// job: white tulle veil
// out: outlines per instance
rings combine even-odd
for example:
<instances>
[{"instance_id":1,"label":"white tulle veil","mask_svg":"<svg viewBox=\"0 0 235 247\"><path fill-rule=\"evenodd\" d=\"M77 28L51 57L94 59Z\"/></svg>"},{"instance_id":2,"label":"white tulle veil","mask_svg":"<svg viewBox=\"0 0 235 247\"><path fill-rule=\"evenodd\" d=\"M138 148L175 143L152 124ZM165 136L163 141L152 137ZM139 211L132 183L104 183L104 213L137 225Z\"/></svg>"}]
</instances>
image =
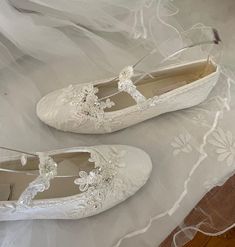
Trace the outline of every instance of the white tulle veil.
<instances>
[{"instance_id":1,"label":"white tulle veil","mask_svg":"<svg viewBox=\"0 0 235 247\"><path fill-rule=\"evenodd\" d=\"M153 171L149 182L136 195L120 205L100 215L76 221L48 220L38 221L0 222L0 246L4 247L51 246L61 247L68 246L104 247L115 246L159 246L175 227L179 226L172 239L171 245L180 247L195 235L196 229L209 234L219 234L232 226L235 221L228 220L225 215L223 226L218 227L210 216L210 210L196 205L203 196L216 185L221 185L234 173L235 161L234 149L235 145L233 123L229 120L234 117L234 83L230 73L222 66L220 79L208 99L199 106L164 115L116 133L98 136L64 133L48 127L39 121L35 112L35 105L42 96L51 91L73 83L81 83L117 75L122 68L137 61L152 50L156 51L139 64L138 69L146 73L161 66L192 61L210 56L219 63L222 55L222 46L205 45L186 50L161 64L162 60L179 49L190 44L210 39L212 29L199 23L187 30L183 29L177 19L178 10L171 1L159 0L85 0L1 0L0 8L0 145L30 151L39 151L67 147L117 143L137 146L150 153L153 163ZM205 213L199 220L188 223L184 219L193 208ZM10 153L1 150L1 159Z\"/></svg>"}]
</instances>

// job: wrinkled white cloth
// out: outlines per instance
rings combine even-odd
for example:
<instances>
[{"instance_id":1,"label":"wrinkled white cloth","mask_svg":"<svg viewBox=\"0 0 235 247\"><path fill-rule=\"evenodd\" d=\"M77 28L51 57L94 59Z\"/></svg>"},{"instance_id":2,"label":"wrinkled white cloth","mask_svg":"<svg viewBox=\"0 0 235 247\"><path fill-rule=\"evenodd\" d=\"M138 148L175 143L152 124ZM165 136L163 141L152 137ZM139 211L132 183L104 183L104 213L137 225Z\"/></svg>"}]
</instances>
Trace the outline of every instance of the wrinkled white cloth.
<instances>
[{"instance_id":1,"label":"wrinkled white cloth","mask_svg":"<svg viewBox=\"0 0 235 247\"><path fill-rule=\"evenodd\" d=\"M183 222L184 218L209 189L216 185L221 184L234 173L235 163L235 131L233 121L235 114L234 102L235 96L235 85L231 79L222 74L216 86L206 101L198 106L180 111L166 114L121 131L111 134L94 136L60 132L45 125L36 117L35 107L38 100L47 93L55 89L74 83L84 82L117 74L121 68L134 62L153 47L158 47L158 52L155 57L146 61L145 66L156 64L165 55L182 46L182 40L178 32L169 24L161 26L160 23L177 12L171 5L160 9L159 4L150 10L159 10L162 16L155 29L148 29L146 38L141 20L144 13L145 21L150 13L141 12L149 6L156 1L134 1L133 5L129 2L119 0L116 4L109 4L105 1L98 1L104 11L98 13L94 1L70 1L49 1L40 0L20 1L16 8L26 8L20 12L8 7L8 2L3 0L0 4L0 42L0 145L30 151L41 151L66 147L105 144L125 144L140 147L150 154L153 162L153 169L149 182L135 195L123 203L99 215L81 220L56 220L0 222L0 247L9 247L48 246L52 247L75 246L93 247L128 246L158 246L176 226ZM47 18L26 12L31 8L36 12L38 5L43 6L39 8ZM189 54L191 59L204 55L195 51ZM72 26L78 22L82 32L76 32L77 26ZM158 35L150 35L149 30L156 31ZM128 36L134 26L134 36ZM179 238L176 246L182 246ZM116 14L107 16L110 11ZM156 41L160 36L163 42ZM183 55L178 61L185 60ZM128 11L123 13L123 8ZM55 13L50 9L56 9Z\"/></svg>"}]
</instances>

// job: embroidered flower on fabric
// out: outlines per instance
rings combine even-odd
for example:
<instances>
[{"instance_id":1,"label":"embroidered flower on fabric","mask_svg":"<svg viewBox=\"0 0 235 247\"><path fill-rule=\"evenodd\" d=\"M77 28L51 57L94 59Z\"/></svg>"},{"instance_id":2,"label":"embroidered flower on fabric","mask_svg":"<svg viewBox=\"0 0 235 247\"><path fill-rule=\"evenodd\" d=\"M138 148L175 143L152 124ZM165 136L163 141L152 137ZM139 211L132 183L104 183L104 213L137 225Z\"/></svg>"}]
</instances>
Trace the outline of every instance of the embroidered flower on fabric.
<instances>
[{"instance_id":1,"label":"embroidered flower on fabric","mask_svg":"<svg viewBox=\"0 0 235 247\"><path fill-rule=\"evenodd\" d=\"M120 180L117 175L118 175L119 169L125 166L121 159L122 159L126 152L117 150L112 147L108 153L107 157L103 157L100 153L95 152L91 152L91 156L89 159L89 161L94 163L95 168L88 173L84 171L79 171L79 178L75 179L74 183L78 185L80 190L85 193L83 194L85 207L83 207L84 210L95 210L101 206L106 197L108 193L112 193L117 186L121 187L123 185L123 181ZM78 210L74 210L74 214L81 212L82 209L79 205L77 209Z\"/></svg>"},{"instance_id":2,"label":"embroidered flower on fabric","mask_svg":"<svg viewBox=\"0 0 235 247\"><path fill-rule=\"evenodd\" d=\"M74 85L70 85L68 88L64 89L61 100L64 103L69 103L73 109L74 112L73 117L75 117L78 121L76 122L80 125L88 119L92 120L96 119L96 127L100 127L104 122L104 111L106 108L110 108L115 105L114 104L110 99L106 99L105 101L100 101L97 95L96 95L98 92L98 88L97 88L92 85L87 85L82 87L78 85L72 86Z\"/></svg>"},{"instance_id":3,"label":"embroidered flower on fabric","mask_svg":"<svg viewBox=\"0 0 235 247\"><path fill-rule=\"evenodd\" d=\"M80 186L79 187L79 188L82 192L87 190L89 186L95 186L100 183L102 182L102 177L99 173L99 170L95 169L88 173L84 171L80 171L79 174L79 178L75 179L74 183Z\"/></svg>"},{"instance_id":4,"label":"embroidered flower on fabric","mask_svg":"<svg viewBox=\"0 0 235 247\"><path fill-rule=\"evenodd\" d=\"M186 133L187 134L180 134L179 136L175 137L173 141L172 140L171 145L174 149L173 154L176 155L180 153L181 152L188 153L192 151L192 148L189 142L190 142L191 137L190 135Z\"/></svg>"},{"instance_id":5,"label":"embroidered flower on fabric","mask_svg":"<svg viewBox=\"0 0 235 247\"><path fill-rule=\"evenodd\" d=\"M235 141L233 140L233 136L231 132L230 131L226 131L226 133L223 129L219 128L212 134L213 139L212 137L208 142L216 147L216 150L215 150L218 156L217 159L220 162L226 161L226 163L229 167L230 166L234 163L235 157Z\"/></svg>"}]
</instances>

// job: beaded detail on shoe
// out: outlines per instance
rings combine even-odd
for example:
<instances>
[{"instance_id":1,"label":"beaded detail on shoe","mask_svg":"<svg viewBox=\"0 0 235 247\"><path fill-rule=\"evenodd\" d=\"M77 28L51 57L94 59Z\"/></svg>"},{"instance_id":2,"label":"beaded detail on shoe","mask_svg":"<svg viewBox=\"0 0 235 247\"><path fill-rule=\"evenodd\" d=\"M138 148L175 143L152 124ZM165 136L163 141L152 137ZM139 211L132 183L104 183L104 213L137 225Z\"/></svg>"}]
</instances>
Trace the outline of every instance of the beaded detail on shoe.
<instances>
[{"instance_id":1,"label":"beaded detail on shoe","mask_svg":"<svg viewBox=\"0 0 235 247\"><path fill-rule=\"evenodd\" d=\"M19 206L30 206L31 203L34 197L40 192L42 192L50 188L50 180L54 178L57 174L57 165L54 160L45 153L38 153L39 159L39 176L33 181L28 186L21 195L17 202L18 207Z\"/></svg>"},{"instance_id":2,"label":"beaded detail on shoe","mask_svg":"<svg viewBox=\"0 0 235 247\"><path fill-rule=\"evenodd\" d=\"M106 108L110 108L115 104L109 99L104 100L106 101L100 101L98 98L97 94L99 90L95 87L92 85L87 85L82 87L78 85L70 85L70 86L64 89L62 94L60 97L59 101L66 104L68 103L71 107L72 113L73 113L71 117L76 119L77 124L80 125L84 123L88 120L95 120L96 126L98 129L104 122L104 111Z\"/></svg>"},{"instance_id":3,"label":"beaded detail on shoe","mask_svg":"<svg viewBox=\"0 0 235 247\"><path fill-rule=\"evenodd\" d=\"M139 92L131 79L133 77L134 73L133 67L131 66L127 66L120 72L119 77L118 87L119 91L123 91L126 92L131 95L136 102L138 104L142 103L146 101L146 98Z\"/></svg>"},{"instance_id":4,"label":"beaded detail on shoe","mask_svg":"<svg viewBox=\"0 0 235 247\"><path fill-rule=\"evenodd\" d=\"M88 161L94 163L94 168L90 172L80 171L78 175L79 177L74 180L74 183L79 186L80 192L85 192L83 196L83 202L84 210L89 210L86 208L92 208L96 209L102 205L102 203L105 199L108 192L113 190L117 185L121 186L124 182L116 178L119 172L119 169L125 167L125 165L122 161L126 151L118 151L114 148L111 148L106 157L94 150L90 150L90 157ZM29 185L21 195L17 203L18 208L26 207L30 207L35 196L39 193L49 189L50 185L50 180L56 177L57 173L57 165L53 159L45 153L38 153L40 162L39 167L39 176L33 181ZM80 212L81 208L82 207L78 207Z\"/></svg>"}]
</instances>

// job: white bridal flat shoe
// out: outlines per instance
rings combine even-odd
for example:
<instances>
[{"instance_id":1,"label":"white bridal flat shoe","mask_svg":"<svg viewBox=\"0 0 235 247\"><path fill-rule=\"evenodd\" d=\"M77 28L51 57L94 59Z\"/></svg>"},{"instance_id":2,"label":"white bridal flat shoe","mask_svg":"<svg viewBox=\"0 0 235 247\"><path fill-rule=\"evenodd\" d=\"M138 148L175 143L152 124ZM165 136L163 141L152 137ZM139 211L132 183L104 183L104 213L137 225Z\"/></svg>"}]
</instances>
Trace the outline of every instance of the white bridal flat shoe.
<instances>
[{"instance_id":1,"label":"white bridal flat shoe","mask_svg":"<svg viewBox=\"0 0 235 247\"><path fill-rule=\"evenodd\" d=\"M100 146L72 148L42 153L32 154L13 157L0 162L0 221L35 219L77 219L94 215L102 212L122 202L135 193L145 184L151 173L152 165L150 158L145 152L137 148L129 146L119 145L107 146Z\"/></svg>"},{"instance_id":2,"label":"white bridal flat shoe","mask_svg":"<svg viewBox=\"0 0 235 247\"><path fill-rule=\"evenodd\" d=\"M194 106L205 100L217 81L220 73L219 66L210 60L201 60L195 62L160 70L152 73L150 78L140 80L134 84L138 77L134 76L133 66L129 66L123 69L120 74L118 79L115 78L86 84L76 84L50 93L41 99L37 105L37 114L40 119L48 125L61 130L79 133L96 134L108 133L120 130L167 112L174 111Z\"/></svg>"},{"instance_id":3,"label":"white bridal flat shoe","mask_svg":"<svg viewBox=\"0 0 235 247\"><path fill-rule=\"evenodd\" d=\"M220 73L219 66L210 59L197 61L178 66L171 67L147 74L150 78L143 78L146 76L134 75L134 68L148 56L154 53L154 50L140 59L137 63L132 66L128 66L122 70L117 78L115 78L83 84L70 85L69 87L52 92L47 95L40 100L37 105L37 115L42 121L51 126L61 130L79 133L96 134L108 133L120 130L167 112L174 111L194 106L205 100L217 81ZM212 29L213 38L183 47L161 61L161 64L174 56L187 49L200 45L214 44L218 45L221 41L217 30Z\"/></svg>"}]
</instances>

